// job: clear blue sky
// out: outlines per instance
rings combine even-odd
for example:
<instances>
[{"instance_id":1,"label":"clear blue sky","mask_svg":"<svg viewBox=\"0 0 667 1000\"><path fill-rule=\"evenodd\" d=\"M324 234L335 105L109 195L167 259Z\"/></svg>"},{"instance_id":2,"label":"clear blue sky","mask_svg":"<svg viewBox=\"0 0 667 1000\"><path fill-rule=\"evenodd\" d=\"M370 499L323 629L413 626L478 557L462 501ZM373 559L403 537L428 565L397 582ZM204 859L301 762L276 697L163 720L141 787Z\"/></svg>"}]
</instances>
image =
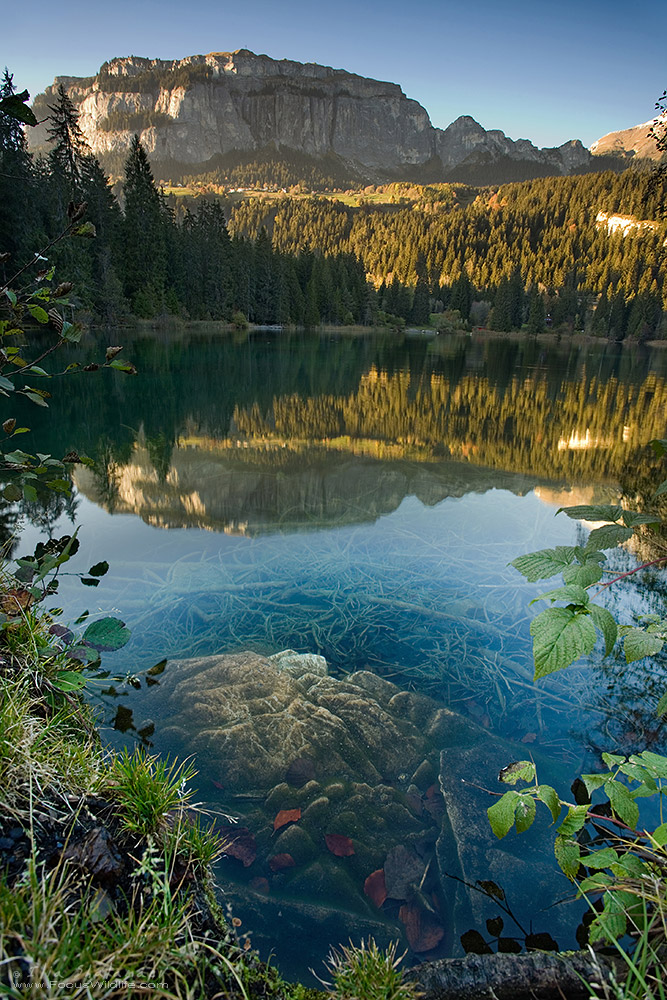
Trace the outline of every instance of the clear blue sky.
<instances>
[{"instance_id":1,"label":"clear blue sky","mask_svg":"<svg viewBox=\"0 0 667 1000\"><path fill-rule=\"evenodd\" d=\"M400 84L407 96L424 104L434 125L444 127L461 114L470 114L486 128L500 128L513 139L530 138L539 146L559 144L569 138L580 138L587 146L605 133L652 119L655 101L667 86L660 4L646 0L543 0L341 0L327 5L301 0L253 0L246 4L224 0L118 0L114 3L91 0L36 1L7 5L0 19L0 66L6 63L20 88L27 88L33 96L59 75L93 75L104 60L128 54L174 59L193 54L247 48L273 57L316 62Z\"/></svg>"}]
</instances>

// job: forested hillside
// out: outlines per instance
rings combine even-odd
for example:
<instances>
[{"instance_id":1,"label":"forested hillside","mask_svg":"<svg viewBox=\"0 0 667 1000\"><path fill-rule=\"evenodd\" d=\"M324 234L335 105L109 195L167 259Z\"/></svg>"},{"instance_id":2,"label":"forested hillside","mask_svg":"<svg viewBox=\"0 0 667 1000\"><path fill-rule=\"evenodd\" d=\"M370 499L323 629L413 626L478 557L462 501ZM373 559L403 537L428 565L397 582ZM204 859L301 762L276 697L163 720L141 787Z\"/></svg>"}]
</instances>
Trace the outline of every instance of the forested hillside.
<instances>
[{"instance_id":1,"label":"forested hillside","mask_svg":"<svg viewBox=\"0 0 667 1000\"><path fill-rule=\"evenodd\" d=\"M157 188L145 150L135 136L124 169L124 181L116 191L86 145L73 104L62 86L49 110L50 153L40 160L28 153L21 125L0 114L0 250L11 255L0 264L0 278L14 272L67 227L74 207L85 203L78 235L55 244L44 261L41 280L71 279L80 316L112 325L130 317L228 320L315 326L323 322L455 327L488 326L496 330L583 331L615 340L665 337L667 223L663 209L667 182L664 174L634 171L545 178L487 189L445 184L425 186L398 183L370 191L353 205L338 197L249 197L235 205L202 196L180 206ZM5 96L15 91L8 73L0 89Z\"/></svg>"},{"instance_id":2,"label":"forested hillside","mask_svg":"<svg viewBox=\"0 0 667 1000\"><path fill-rule=\"evenodd\" d=\"M551 177L493 188L463 190L460 186L439 185L412 191L412 203L401 205L401 185L396 185L395 204L351 206L332 199L286 197L276 204L250 200L232 210L232 230L252 237L265 225L278 249L292 253L307 244L327 254L344 251L358 255L378 288L381 308L417 322L427 321L427 306L456 308L466 320L475 298L494 305L489 322L497 329L509 329L531 319L538 330L549 312L554 325L565 323L615 338L657 331L667 298L665 271L667 225L664 218L665 177L629 170L620 175L610 172L572 177ZM651 224L615 230L597 215L602 212L609 216L622 215ZM422 291L423 313L414 316L414 298L408 303L404 287Z\"/></svg>"}]
</instances>

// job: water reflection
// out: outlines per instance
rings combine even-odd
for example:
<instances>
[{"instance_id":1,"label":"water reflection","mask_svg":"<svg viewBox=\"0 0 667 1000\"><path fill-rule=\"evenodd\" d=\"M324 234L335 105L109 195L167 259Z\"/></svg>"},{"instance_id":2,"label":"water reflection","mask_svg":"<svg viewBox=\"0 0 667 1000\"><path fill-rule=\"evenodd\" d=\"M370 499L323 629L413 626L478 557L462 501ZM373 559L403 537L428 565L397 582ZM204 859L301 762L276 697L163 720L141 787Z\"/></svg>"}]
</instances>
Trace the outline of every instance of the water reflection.
<instances>
[{"instance_id":1,"label":"water reflection","mask_svg":"<svg viewBox=\"0 0 667 1000\"><path fill-rule=\"evenodd\" d=\"M520 552L586 540L586 527L552 515L560 505L617 499L620 489L650 493L649 481L633 486L633 470L647 467L645 441L664 436L667 398L665 355L597 346L563 348L509 340L358 338L296 336L235 338L186 334L168 338L144 335L125 345L141 376L113 378L101 395L100 382L81 378L68 394L54 395L49 423L29 415L41 451L88 453L96 465L76 472L79 508L40 513L42 531L53 531L55 518L77 517L82 525L81 566L107 557L113 566L94 594L101 608L115 610L133 629L132 643L114 657L116 669L144 669L165 657L171 661L248 649L267 655L286 648L325 656L333 685L356 670L434 698L455 710L470 735L469 760L492 749L494 756L538 754L564 793L575 772L594 769L601 749L626 751L663 745L663 732L653 713L665 672L657 663L648 684L640 666L626 670L596 654L589 665L533 684L528 604L539 588L525 583L507 564ZM117 734L131 733L161 749L188 752L198 708L181 699L191 716L173 746L160 724L169 672L192 669L170 665L149 689L133 692L112 712ZM252 826L251 809L231 800L205 757L203 797L215 807L243 814ZM645 610L660 588L632 577L630 609ZM82 608L81 593L65 577L58 600L74 618ZM255 908L260 915L288 906L276 881L274 901ZM612 557L619 570L632 565L633 553L619 552ZM423 806L435 775L419 791ZM398 774L395 794L409 794ZM440 746L428 749L434 770Z\"/></svg>"}]
</instances>

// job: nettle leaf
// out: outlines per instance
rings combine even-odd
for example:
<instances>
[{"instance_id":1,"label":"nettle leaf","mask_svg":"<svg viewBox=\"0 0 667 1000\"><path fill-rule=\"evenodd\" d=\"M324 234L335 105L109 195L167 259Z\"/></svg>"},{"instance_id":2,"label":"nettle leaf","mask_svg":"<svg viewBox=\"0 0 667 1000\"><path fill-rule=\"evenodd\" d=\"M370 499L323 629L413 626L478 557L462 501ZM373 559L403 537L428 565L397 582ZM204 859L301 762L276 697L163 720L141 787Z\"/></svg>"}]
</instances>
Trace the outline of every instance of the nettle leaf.
<instances>
[{"instance_id":1,"label":"nettle leaf","mask_svg":"<svg viewBox=\"0 0 667 1000\"><path fill-rule=\"evenodd\" d=\"M513 560L510 564L515 568L530 582L535 582L541 579L547 579L560 573L574 561L576 551L575 547L557 546L556 548L541 550L521 556Z\"/></svg>"},{"instance_id":2,"label":"nettle leaf","mask_svg":"<svg viewBox=\"0 0 667 1000\"><path fill-rule=\"evenodd\" d=\"M131 635L130 631L123 622L116 618L108 617L91 623L83 633L83 641L89 646L99 651L111 651L119 649L127 643Z\"/></svg>"},{"instance_id":3,"label":"nettle leaf","mask_svg":"<svg viewBox=\"0 0 667 1000\"><path fill-rule=\"evenodd\" d=\"M515 810L517 801L521 795L518 792L511 790L507 792L492 806L487 809L487 815L494 835L500 840L507 834L514 824Z\"/></svg>"},{"instance_id":4,"label":"nettle leaf","mask_svg":"<svg viewBox=\"0 0 667 1000\"><path fill-rule=\"evenodd\" d=\"M596 631L590 616L567 608L551 607L542 612L531 622L530 631L533 638L533 653L535 664L535 680L566 667L582 656L593 651L596 641Z\"/></svg>"},{"instance_id":5,"label":"nettle leaf","mask_svg":"<svg viewBox=\"0 0 667 1000\"><path fill-rule=\"evenodd\" d=\"M597 871L596 873L582 880L579 884L579 894L584 894L588 892L598 892L602 891L612 883L612 878L608 875ZM590 857L585 857L582 862L589 867L590 864Z\"/></svg>"},{"instance_id":6,"label":"nettle leaf","mask_svg":"<svg viewBox=\"0 0 667 1000\"><path fill-rule=\"evenodd\" d=\"M656 491L654 495L656 497L667 493L667 480L664 480L659 486Z\"/></svg>"},{"instance_id":7,"label":"nettle leaf","mask_svg":"<svg viewBox=\"0 0 667 1000\"><path fill-rule=\"evenodd\" d=\"M667 712L667 691L665 691L659 700L656 709L656 714L659 716L664 716Z\"/></svg>"},{"instance_id":8,"label":"nettle leaf","mask_svg":"<svg viewBox=\"0 0 667 1000\"><path fill-rule=\"evenodd\" d=\"M626 934L627 924L626 912L623 901L620 897L627 894L614 890L614 892L604 892L604 911L594 919L589 930L589 939L590 943L605 939L614 941ZM637 900L631 899L630 905Z\"/></svg>"},{"instance_id":9,"label":"nettle leaf","mask_svg":"<svg viewBox=\"0 0 667 1000\"><path fill-rule=\"evenodd\" d=\"M536 811L536 806L535 799L530 795L520 795L515 807L515 819L517 832L521 833L529 829L535 819Z\"/></svg>"},{"instance_id":10,"label":"nettle leaf","mask_svg":"<svg viewBox=\"0 0 667 1000\"><path fill-rule=\"evenodd\" d=\"M562 601L579 605L586 605L589 601L589 596L585 589L580 586L575 585L563 586L541 595L530 602L532 604L539 600Z\"/></svg>"},{"instance_id":11,"label":"nettle leaf","mask_svg":"<svg viewBox=\"0 0 667 1000\"><path fill-rule=\"evenodd\" d=\"M658 654L662 649L665 641L657 635L652 634L640 628L634 628L629 631L625 632L623 643L624 651L627 663L632 663L646 656Z\"/></svg>"},{"instance_id":12,"label":"nettle leaf","mask_svg":"<svg viewBox=\"0 0 667 1000\"><path fill-rule=\"evenodd\" d=\"M618 627L616 622L611 613L606 609L595 604L588 604L588 610L593 621L602 634L605 641L605 656L609 655L615 645L618 635Z\"/></svg>"},{"instance_id":13,"label":"nettle leaf","mask_svg":"<svg viewBox=\"0 0 667 1000\"><path fill-rule=\"evenodd\" d=\"M559 797L554 788L548 785L539 785L536 791L537 798L547 806L552 816L553 823L557 821L560 815L561 807L561 803Z\"/></svg>"},{"instance_id":14,"label":"nettle leaf","mask_svg":"<svg viewBox=\"0 0 667 1000\"><path fill-rule=\"evenodd\" d=\"M660 778L667 778L667 757L646 750L637 755L633 755L631 760L638 761L649 770L653 777Z\"/></svg>"},{"instance_id":15,"label":"nettle leaf","mask_svg":"<svg viewBox=\"0 0 667 1000\"><path fill-rule=\"evenodd\" d=\"M587 549L606 549L613 548L632 537L632 529L614 524L608 524L591 531L587 544Z\"/></svg>"},{"instance_id":16,"label":"nettle leaf","mask_svg":"<svg viewBox=\"0 0 667 1000\"><path fill-rule=\"evenodd\" d=\"M608 753L609 752L603 752L601 756L603 761L611 768L624 764L626 760L626 757L621 755Z\"/></svg>"},{"instance_id":17,"label":"nettle leaf","mask_svg":"<svg viewBox=\"0 0 667 1000\"><path fill-rule=\"evenodd\" d=\"M619 769L623 774L642 785L646 785L645 794L653 794L658 790L657 785L655 780L648 770L644 767L635 763L631 757L630 762L620 765ZM640 788L633 791L633 796L636 797L641 794L643 794L643 790Z\"/></svg>"},{"instance_id":18,"label":"nettle leaf","mask_svg":"<svg viewBox=\"0 0 667 1000\"><path fill-rule=\"evenodd\" d=\"M602 578L603 573L599 560L591 558L586 560L583 564L574 563L564 569L563 574L563 579L566 584L573 584L585 588L595 583Z\"/></svg>"},{"instance_id":19,"label":"nettle leaf","mask_svg":"<svg viewBox=\"0 0 667 1000\"><path fill-rule=\"evenodd\" d=\"M656 828L651 835L652 838L658 846L664 847L667 843L667 823L663 823Z\"/></svg>"},{"instance_id":20,"label":"nettle leaf","mask_svg":"<svg viewBox=\"0 0 667 1000\"><path fill-rule=\"evenodd\" d=\"M646 524L661 524L661 518L655 515L631 511L624 511L622 517L624 524L629 527Z\"/></svg>"},{"instance_id":21,"label":"nettle leaf","mask_svg":"<svg viewBox=\"0 0 667 1000\"><path fill-rule=\"evenodd\" d=\"M611 505L599 504L597 505L579 505L559 508L558 513L563 512L572 519L588 521L605 521L616 522L623 515L623 508L617 505Z\"/></svg>"},{"instance_id":22,"label":"nettle leaf","mask_svg":"<svg viewBox=\"0 0 667 1000\"><path fill-rule=\"evenodd\" d=\"M635 829L639 820L639 809L629 789L624 785L616 781L610 781L605 784L604 788L610 802L614 814L623 822L632 828Z\"/></svg>"},{"instance_id":23,"label":"nettle leaf","mask_svg":"<svg viewBox=\"0 0 667 1000\"><path fill-rule=\"evenodd\" d=\"M580 830L584 826L590 806L586 804L580 805L570 806L566 815L558 830L559 837L569 837Z\"/></svg>"},{"instance_id":24,"label":"nettle leaf","mask_svg":"<svg viewBox=\"0 0 667 1000\"><path fill-rule=\"evenodd\" d=\"M591 796L592 792L603 786L605 782L609 780L611 776L610 771L605 774L585 774L581 775L581 779L584 783L588 794Z\"/></svg>"},{"instance_id":25,"label":"nettle leaf","mask_svg":"<svg viewBox=\"0 0 667 1000\"><path fill-rule=\"evenodd\" d=\"M554 851L557 862L559 866L566 876L572 880L576 877L580 866L580 848L577 842L565 837L557 836L554 845Z\"/></svg>"},{"instance_id":26,"label":"nettle leaf","mask_svg":"<svg viewBox=\"0 0 667 1000\"><path fill-rule=\"evenodd\" d=\"M608 868L613 864L618 862L619 856L617 852L614 848L602 848L583 859L583 863L589 868L598 869Z\"/></svg>"},{"instance_id":27,"label":"nettle leaf","mask_svg":"<svg viewBox=\"0 0 667 1000\"><path fill-rule=\"evenodd\" d=\"M534 763L530 761L517 761L506 766L499 772L499 781L513 785L520 781L528 783L534 780L536 771Z\"/></svg>"}]
</instances>

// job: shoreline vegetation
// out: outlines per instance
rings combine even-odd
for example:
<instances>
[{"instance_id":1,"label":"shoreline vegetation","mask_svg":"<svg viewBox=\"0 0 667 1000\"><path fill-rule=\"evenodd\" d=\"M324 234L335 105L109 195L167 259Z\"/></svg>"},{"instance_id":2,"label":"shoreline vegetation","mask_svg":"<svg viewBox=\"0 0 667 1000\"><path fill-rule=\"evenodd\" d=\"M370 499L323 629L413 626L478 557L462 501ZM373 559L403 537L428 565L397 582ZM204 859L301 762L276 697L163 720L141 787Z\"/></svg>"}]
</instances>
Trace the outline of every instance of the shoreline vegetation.
<instances>
[{"instance_id":1,"label":"shoreline vegetation","mask_svg":"<svg viewBox=\"0 0 667 1000\"><path fill-rule=\"evenodd\" d=\"M4 997L125 997L184 997L273 998L277 1000L316 1000L322 992L282 981L277 969L259 961L239 920L224 911L216 896L210 865L225 846L193 804L188 786L196 772L190 762L169 762L141 751L116 753L102 745L94 711L76 690L60 691L57 670L68 663L65 653L54 652L54 621L50 614L22 606L20 584L4 574L0 588L3 622L0 662L0 775L3 790L0 829L0 991Z\"/></svg>"}]
</instances>

